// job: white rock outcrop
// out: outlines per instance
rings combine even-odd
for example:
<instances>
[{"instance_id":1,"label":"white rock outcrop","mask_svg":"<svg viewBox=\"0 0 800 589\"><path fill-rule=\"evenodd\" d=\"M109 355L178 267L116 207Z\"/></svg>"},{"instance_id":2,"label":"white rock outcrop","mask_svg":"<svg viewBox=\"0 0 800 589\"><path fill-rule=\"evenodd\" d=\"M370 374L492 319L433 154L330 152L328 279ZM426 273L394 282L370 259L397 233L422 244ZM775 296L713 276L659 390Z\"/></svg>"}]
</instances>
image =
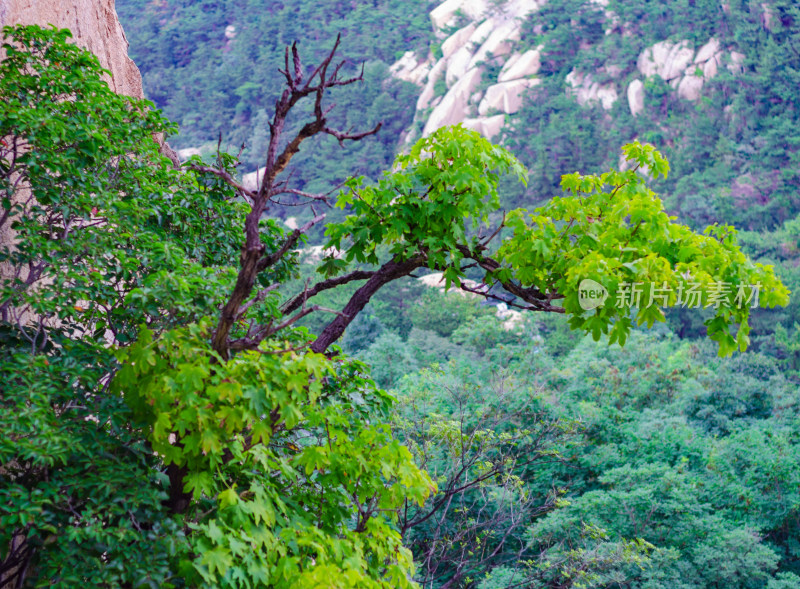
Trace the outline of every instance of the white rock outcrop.
<instances>
[{"instance_id":1,"label":"white rock outcrop","mask_svg":"<svg viewBox=\"0 0 800 589\"><path fill-rule=\"evenodd\" d=\"M480 63L490 59L507 55L511 52L513 42L519 40L520 36L520 31L518 23L512 20L497 22L491 33L472 57L469 63L468 69L475 67Z\"/></svg>"},{"instance_id":2,"label":"white rock outcrop","mask_svg":"<svg viewBox=\"0 0 800 589\"><path fill-rule=\"evenodd\" d=\"M408 51L396 62L390 67L390 71L396 78L416 84L420 86L431 68L431 64L427 59L423 60L418 60L414 51Z\"/></svg>"},{"instance_id":3,"label":"white rock outcrop","mask_svg":"<svg viewBox=\"0 0 800 589\"><path fill-rule=\"evenodd\" d=\"M730 62L727 64L728 70L735 74L740 74L744 72L744 65L745 55L739 52L733 51L730 55Z\"/></svg>"},{"instance_id":4,"label":"white rock outcrop","mask_svg":"<svg viewBox=\"0 0 800 589\"><path fill-rule=\"evenodd\" d=\"M467 116L469 112L468 107L470 98L479 84L480 84L483 68L474 68L468 72L453 85L441 101L434 109L427 121L423 130L423 135L426 136L443 126L456 124L462 122Z\"/></svg>"},{"instance_id":5,"label":"white rock outcrop","mask_svg":"<svg viewBox=\"0 0 800 589\"><path fill-rule=\"evenodd\" d=\"M664 66L673 45L667 41L664 42L657 43L651 47L644 50L639 56L637 62L637 68L642 75L646 77L650 77L655 75L659 75L663 70Z\"/></svg>"},{"instance_id":6,"label":"white rock outcrop","mask_svg":"<svg viewBox=\"0 0 800 589\"><path fill-rule=\"evenodd\" d=\"M762 11L761 17L761 21L764 28L773 33L777 20L773 8L768 3L764 2L765 3L761 3L760 7Z\"/></svg>"},{"instance_id":7,"label":"white rock outcrop","mask_svg":"<svg viewBox=\"0 0 800 589\"><path fill-rule=\"evenodd\" d=\"M249 190L254 191L259 189L260 181L263 178L264 168L260 168L253 172L242 175L242 185Z\"/></svg>"},{"instance_id":8,"label":"white rock outcrop","mask_svg":"<svg viewBox=\"0 0 800 589\"><path fill-rule=\"evenodd\" d=\"M344 255L344 251L333 247L325 249L321 244L314 246L308 246L294 251L298 252L299 256L303 263L310 264L319 264L323 258L330 256L338 259Z\"/></svg>"},{"instance_id":9,"label":"white rock outcrop","mask_svg":"<svg viewBox=\"0 0 800 589\"><path fill-rule=\"evenodd\" d=\"M688 41L682 41L676 44L666 41L656 44L642 52L637 61L637 66L641 74L646 77L658 75L676 89L679 97L692 101L699 100L705 82L717 75L725 54L717 38L712 38L695 53L689 45ZM744 55L735 51L731 53L726 67L733 73L741 73L743 69Z\"/></svg>"},{"instance_id":10,"label":"white rock outcrop","mask_svg":"<svg viewBox=\"0 0 800 589\"><path fill-rule=\"evenodd\" d=\"M392 75L400 79L406 80L409 73L419 65L419 63L415 56L415 51L408 51L403 54L403 56L390 66L389 70Z\"/></svg>"},{"instance_id":11,"label":"white rock outcrop","mask_svg":"<svg viewBox=\"0 0 800 589\"><path fill-rule=\"evenodd\" d=\"M627 93L629 108L632 115L636 116L644 110L644 85L642 81L638 79L634 79L628 86Z\"/></svg>"},{"instance_id":12,"label":"white rock outcrop","mask_svg":"<svg viewBox=\"0 0 800 589\"><path fill-rule=\"evenodd\" d=\"M503 14L509 18L518 19L523 19L533 12L537 11L546 4L546 0L511 0L502 4L502 8Z\"/></svg>"},{"instance_id":13,"label":"white rock outcrop","mask_svg":"<svg viewBox=\"0 0 800 589\"><path fill-rule=\"evenodd\" d=\"M720 42L715 38L711 38L708 42L699 49L695 58L695 64L702 69L704 79L707 81L717 75L719 66L721 65L723 52L722 53Z\"/></svg>"},{"instance_id":14,"label":"white rock outcrop","mask_svg":"<svg viewBox=\"0 0 800 589\"><path fill-rule=\"evenodd\" d=\"M456 13L460 12L474 21L479 20L489 7L489 0L446 0L431 11L430 16L435 28L440 30L452 25L455 21Z\"/></svg>"},{"instance_id":15,"label":"white rock outcrop","mask_svg":"<svg viewBox=\"0 0 800 589\"><path fill-rule=\"evenodd\" d=\"M689 46L688 42L684 41L676 45L671 52L665 65L663 74L661 74L664 79L669 81L682 76L693 60L695 52Z\"/></svg>"},{"instance_id":16,"label":"white rock outcrop","mask_svg":"<svg viewBox=\"0 0 800 589\"><path fill-rule=\"evenodd\" d=\"M541 82L537 79L518 79L504 82L490 86L486 91L484 97L480 103L478 109L480 115L485 116L492 111L500 111L504 113L511 114L516 113L520 108L522 104L524 93L530 88Z\"/></svg>"},{"instance_id":17,"label":"white rock outcrop","mask_svg":"<svg viewBox=\"0 0 800 589\"><path fill-rule=\"evenodd\" d=\"M646 77L657 75L668 82L682 76L687 67L691 64L694 58L694 50L689 47L688 41L682 41L676 44L667 41L663 41L652 46L641 53L637 61L637 66L642 75Z\"/></svg>"},{"instance_id":18,"label":"white rock outcrop","mask_svg":"<svg viewBox=\"0 0 800 589\"><path fill-rule=\"evenodd\" d=\"M692 101L696 101L699 100L704 82L704 77L696 75L687 75L681 79L677 89L679 96L684 99Z\"/></svg>"},{"instance_id":19,"label":"white rock outcrop","mask_svg":"<svg viewBox=\"0 0 800 589\"><path fill-rule=\"evenodd\" d=\"M541 67L541 53L542 45L539 48L527 51L522 54L517 53L509 58L498 76L498 82L504 82L536 75L539 71Z\"/></svg>"},{"instance_id":20,"label":"white rock outcrop","mask_svg":"<svg viewBox=\"0 0 800 589\"><path fill-rule=\"evenodd\" d=\"M498 22L494 19L490 18L481 22L474 31L467 41L467 43L471 48L476 48L483 44L487 40Z\"/></svg>"},{"instance_id":21,"label":"white rock outcrop","mask_svg":"<svg viewBox=\"0 0 800 589\"><path fill-rule=\"evenodd\" d=\"M540 83L536 77L542 66L543 46L533 48L519 47L522 20L543 6L547 0L444 0L429 14L441 43L441 56L437 61L431 53L423 59L411 53L404 55L392 69L396 76L418 84L422 89L417 104L417 112L427 115L422 134L427 135L442 126L460 123L487 136L497 136L510 115L517 113L524 103L526 91ZM695 101L700 100L705 82L717 75L723 65L736 74L743 71L745 58L743 54L723 48L717 38L711 38L697 50L688 40L659 42L645 49L638 57L636 65L641 77L626 79L629 63L606 63L596 71L582 73L573 71L567 77L567 91L582 105L597 103L609 111L624 92L631 113L636 116L645 110L645 78L659 75L683 100ZM602 10L606 21L605 34L633 35L629 27L608 9L608 0L591 0L595 10ZM457 13L466 18L459 29L450 34L444 32L458 23ZM496 79L486 79L487 72L498 66L502 66ZM578 47L591 48L587 39L575 39ZM540 35L545 25L533 22L533 32ZM764 19L774 25L774 16L765 11Z\"/></svg>"},{"instance_id":22,"label":"white rock outcrop","mask_svg":"<svg viewBox=\"0 0 800 589\"><path fill-rule=\"evenodd\" d=\"M505 121L504 114L488 116L493 110L508 114L516 112L522 104L525 90L539 83L534 77L540 71L542 46L513 54L516 42L520 39L522 20L545 4L546 0L444 0L430 14L433 26L441 40L441 57L437 60L432 52L422 59L412 52L405 53L390 69L395 77L414 83L422 88L417 104L417 113L424 113L427 118L423 127L424 136L443 126L460 123L489 137L499 134ZM486 63L503 66L496 80L484 80L490 85L486 93L478 92ZM457 23L457 13L469 20L449 36L443 32ZM443 88L447 89L443 96L439 90Z\"/></svg>"},{"instance_id":23,"label":"white rock outcrop","mask_svg":"<svg viewBox=\"0 0 800 589\"><path fill-rule=\"evenodd\" d=\"M476 23L470 23L446 39L441 46L442 53L444 58L447 59L468 42L470 38L476 30Z\"/></svg>"},{"instance_id":24,"label":"white rock outcrop","mask_svg":"<svg viewBox=\"0 0 800 589\"><path fill-rule=\"evenodd\" d=\"M177 150L176 152L181 161L186 161L191 157L196 155L198 156L202 155L201 149L192 147L193 148L186 148Z\"/></svg>"},{"instance_id":25,"label":"white rock outcrop","mask_svg":"<svg viewBox=\"0 0 800 589\"><path fill-rule=\"evenodd\" d=\"M720 43L717 39L712 37L708 42L699 49L695 58L695 63L704 63L708 61L718 54L720 53L721 48Z\"/></svg>"},{"instance_id":26,"label":"white rock outcrop","mask_svg":"<svg viewBox=\"0 0 800 589\"><path fill-rule=\"evenodd\" d=\"M599 102L605 110L610 110L618 98L618 92L613 82L609 82L601 84L593 80L591 74L585 74L580 72L572 71L566 76L566 80L569 87L568 92L574 96L579 104L583 106L593 102Z\"/></svg>"},{"instance_id":27,"label":"white rock outcrop","mask_svg":"<svg viewBox=\"0 0 800 589\"><path fill-rule=\"evenodd\" d=\"M468 46L463 46L448 59L447 63L446 80L448 88L452 87L470 68L473 55Z\"/></svg>"},{"instance_id":28,"label":"white rock outcrop","mask_svg":"<svg viewBox=\"0 0 800 589\"><path fill-rule=\"evenodd\" d=\"M496 308L497 317L503 322L502 325L503 329L510 331L515 329L523 324L525 318L521 312L513 309L509 309L507 303L499 303ZM541 336L535 336L538 338L541 340Z\"/></svg>"},{"instance_id":29,"label":"white rock outcrop","mask_svg":"<svg viewBox=\"0 0 800 589\"><path fill-rule=\"evenodd\" d=\"M430 105L435 95L435 86L440 77L444 74L447 63L443 57L433 66L428 75L427 81L418 99L416 107L417 111L421 111L427 109Z\"/></svg>"},{"instance_id":30,"label":"white rock outcrop","mask_svg":"<svg viewBox=\"0 0 800 589\"><path fill-rule=\"evenodd\" d=\"M505 115L499 114L491 117L468 118L463 121L463 125L467 128L476 131L488 139L493 139L501 132L505 122Z\"/></svg>"},{"instance_id":31,"label":"white rock outcrop","mask_svg":"<svg viewBox=\"0 0 800 589\"><path fill-rule=\"evenodd\" d=\"M600 101L602 107L606 110L610 110L618 99L618 92L612 82L599 87L596 92L596 100ZM594 98L590 98L590 100Z\"/></svg>"}]
</instances>

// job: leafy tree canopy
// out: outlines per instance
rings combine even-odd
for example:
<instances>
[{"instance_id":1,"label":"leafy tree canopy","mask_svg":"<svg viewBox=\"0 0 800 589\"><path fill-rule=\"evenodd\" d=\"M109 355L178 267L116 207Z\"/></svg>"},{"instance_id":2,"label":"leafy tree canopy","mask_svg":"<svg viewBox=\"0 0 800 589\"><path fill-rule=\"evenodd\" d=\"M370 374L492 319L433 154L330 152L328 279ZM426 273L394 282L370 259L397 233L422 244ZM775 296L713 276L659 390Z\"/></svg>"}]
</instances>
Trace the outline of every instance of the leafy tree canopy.
<instances>
[{"instance_id":1,"label":"leafy tree canopy","mask_svg":"<svg viewBox=\"0 0 800 589\"><path fill-rule=\"evenodd\" d=\"M363 139L378 131L343 132L328 118L324 101L329 90L364 80L342 78L333 60L339 42L315 69L304 66L295 47L285 52L283 92L273 113L261 185L253 191L237 183L234 158L220 153L213 166L196 159L176 171L160 153L156 135L174 130L148 103L112 94L95 57L66 43L68 32L36 27L5 28L7 59L0 64L0 176L3 207L0 228L14 230L17 241L1 245L0 258L6 268L0 293L3 326L0 468L0 579L44 585L152 586L411 587L414 564L401 535L414 526L400 517L409 505L421 505L438 488L387 424L394 399L368 379L366 366L344 356L334 343L381 289L423 267L443 271L449 283L491 298L491 290L470 287L463 279L470 266L480 269L484 285L502 285L524 310L570 314L572 327L624 343L632 322L613 302L623 280L678 286L686 281L762 284L761 304L785 305L788 293L769 268L752 263L738 250L732 230L717 228L702 236L672 222L636 168L597 176L568 175L562 183L569 193L534 211L514 210L491 224L499 205L499 182L506 173L524 180L526 171L511 153L460 127L445 128L420 141L374 184L356 177L336 200L350 215L326 228L331 252L319 265L320 281L290 292L298 244L323 215L288 233L265 215L287 194L320 206L328 197L292 188L286 168L308 138L327 135L342 144ZM748 308L735 308L732 293L708 323L722 355L746 346ZM668 164L650 145L632 144L624 149L635 167L665 175ZM589 312L579 306L579 281L587 277L606 284L613 297ZM328 309L314 302L321 293L355 286L342 308ZM297 103L309 105L297 133L283 125ZM311 313L330 316L316 333L297 325ZM638 320L649 324L664 317L660 310L638 309ZM638 550L624 545L632 559Z\"/></svg>"}]
</instances>

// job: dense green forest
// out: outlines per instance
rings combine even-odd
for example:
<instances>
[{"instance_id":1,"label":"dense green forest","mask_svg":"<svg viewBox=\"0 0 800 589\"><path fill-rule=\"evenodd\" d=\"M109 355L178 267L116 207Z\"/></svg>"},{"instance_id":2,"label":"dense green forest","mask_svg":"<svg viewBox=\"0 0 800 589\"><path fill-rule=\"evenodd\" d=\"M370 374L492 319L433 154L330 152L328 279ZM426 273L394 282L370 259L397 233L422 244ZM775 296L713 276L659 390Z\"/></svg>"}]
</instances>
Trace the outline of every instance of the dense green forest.
<instances>
[{"instance_id":1,"label":"dense green forest","mask_svg":"<svg viewBox=\"0 0 800 589\"><path fill-rule=\"evenodd\" d=\"M355 87L340 88L332 94L338 107L331 113L334 124L341 128L373 126L382 121L384 131L373 139L343 152L332 137L314 139L313 155L305 150L298 155L295 174L300 188L315 192L329 186L331 178L343 179L353 174L375 177L393 162L399 137L413 121L416 87L390 78L388 68L409 46L426 49L434 37L427 14L433 2L394 0L363 3L342 2L335 0L319 2L262 2L257 0L184 2L158 2L144 1L118 2L116 8L131 43L130 54L143 74L148 98L182 129L172 141L176 147L196 147L216 142L221 132L226 145L247 147L242 155L249 172L262 162L273 104L283 90L284 48L296 41L309 58L318 60L329 51L337 35L342 35L346 67L351 75L364 66L366 83Z\"/></svg>"},{"instance_id":2,"label":"dense green forest","mask_svg":"<svg viewBox=\"0 0 800 589\"><path fill-rule=\"evenodd\" d=\"M438 2L401 1L117 0L117 8L155 113L106 91L90 58L66 48L53 33L42 42L30 31L17 38L46 54L55 68L26 72L25 50L3 63L1 137L23 137L32 150L17 161L7 143L0 152L6 211L14 211L14 172L28 179L39 202L28 220L14 225L30 247L0 249L0 262L22 270L0 290L0 370L7 385L0 400L0 586L195 587L404 587L484 589L587 587L793 589L800 585L800 310L788 293L800 286L799 168L800 8L790 1L636 0L550 0L523 22L517 50L543 45L541 82L506 123L498 148L461 128L445 129L412 146L423 122L415 107L420 88L390 75L389 67L407 51L438 54L442 44L427 14ZM283 173L299 193L324 192L355 176L329 203L282 208L268 196L263 216L247 221L262 195L240 191L230 180L265 163L273 117L288 82L282 73L286 46L297 41L304 68L324 62L340 33L344 77L363 75L363 81L326 90L330 127L348 132L382 129L353 143L322 132L308 138ZM623 99L609 109L577 103L564 86L573 69L628 82L643 49L666 39L704 43L712 36L745 55L742 72L721 68L696 103L681 99L657 76L645 81L645 111L634 118ZM722 308L620 309L612 298L595 312L579 308L576 275L610 286L635 280L683 285L691 277L763 286L761 309ZM174 147L202 147L206 154L173 171L150 137L165 131ZM312 98L291 109L279 149L315 118ZM418 277L441 271L453 290L426 286ZM245 280L255 234L264 264ZM35 273L46 282L35 290L18 278ZM624 159L651 172L617 171ZM42 319L24 326L15 307ZM302 227L292 232L282 222L291 215ZM617 32L605 33L613 12Z\"/></svg>"}]
</instances>

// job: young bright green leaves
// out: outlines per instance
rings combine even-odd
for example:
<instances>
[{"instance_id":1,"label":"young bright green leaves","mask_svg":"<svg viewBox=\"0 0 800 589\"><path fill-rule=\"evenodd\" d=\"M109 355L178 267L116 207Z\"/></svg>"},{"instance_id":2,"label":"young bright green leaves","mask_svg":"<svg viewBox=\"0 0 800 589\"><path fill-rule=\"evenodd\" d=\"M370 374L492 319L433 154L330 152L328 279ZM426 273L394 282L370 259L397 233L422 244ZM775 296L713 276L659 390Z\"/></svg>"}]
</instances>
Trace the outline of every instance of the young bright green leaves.
<instances>
[{"instance_id":1,"label":"young bright green leaves","mask_svg":"<svg viewBox=\"0 0 800 589\"><path fill-rule=\"evenodd\" d=\"M572 328L592 333L595 340L607 333L610 342L624 344L631 327L631 313L639 324L651 325L666 318L662 309L679 304L714 311L706 322L709 337L718 343L722 356L747 347L750 307L786 305L789 292L776 277L772 268L749 261L736 244L735 231L728 227L711 227L701 236L667 215L660 200L647 186L646 177L667 177L670 164L652 145L635 142L622 148L630 169L597 175L568 174L561 179L565 194L530 212L523 208L509 212L505 223L514 233L502 243L497 254L504 266L491 277L516 281L562 300ZM391 253L403 257L423 254L429 267L443 270L448 286L462 275L460 264L465 251L476 248L474 230L499 208L497 184L501 174L512 173L525 182L525 168L508 152L460 126L443 128L417 142L407 155L398 156L393 172L385 174L377 186L364 185L362 178L352 181L339 200L339 207L349 206L352 213L343 223L328 225L329 246L347 251L343 259L327 258L320 271L332 275L352 261L378 263L377 247L388 244ZM581 304L580 284L587 279L604 298L595 305Z\"/></svg>"},{"instance_id":2,"label":"young bright green leaves","mask_svg":"<svg viewBox=\"0 0 800 589\"><path fill-rule=\"evenodd\" d=\"M428 476L415 465L409 450L394 440L388 427L372 421L387 401L353 366L340 365L320 354L287 351L283 342L264 343L259 351L241 352L225 363L210 349L210 323L203 322L157 336L143 328L139 340L117 354L122 365L112 387L130 406L137 421L145 422L151 448L167 462L185 468L185 490L193 495L195 508L188 513L192 533L188 539L196 557L182 564L187 580L220 587L412 587L413 561L393 523L397 509L408 500L420 505L434 487ZM353 400L366 398L372 409L364 413Z\"/></svg>"},{"instance_id":3,"label":"young bright green leaves","mask_svg":"<svg viewBox=\"0 0 800 589\"><path fill-rule=\"evenodd\" d=\"M751 262L736 245L736 231L729 227L710 226L702 236L677 223L664 211L662 201L647 187L645 175L666 176L669 164L652 146L636 143L624 146L623 151L632 169L585 177L577 173L564 176L562 186L566 193L532 212L521 209L511 212L508 222L515 234L501 246L499 255L513 270L513 275L524 284L564 296L563 306L570 315L570 327L592 333L595 339L608 333L610 342L624 344L631 327L631 313L639 324L651 325L665 319L663 309L674 305L711 310L714 316L707 320L708 336L718 343L721 356L745 349L749 342L748 316L752 306L772 307L788 303L788 291L776 277L771 267ZM582 305L581 282L591 280L608 292L598 306ZM735 336L730 330L738 325Z\"/></svg>"},{"instance_id":4,"label":"young bright green leaves","mask_svg":"<svg viewBox=\"0 0 800 589\"><path fill-rule=\"evenodd\" d=\"M468 241L469 230L488 223L488 215L499 208L498 183L503 174L513 174L523 183L526 179L526 173L521 163L503 148L492 144L477 133L459 126L445 127L418 141L407 154L399 155L391 172L386 172L377 185L366 185L363 178L353 179L339 197L338 206L342 208L349 206L352 213L342 223L328 225L328 246L346 250L345 261L378 263L377 248L380 244L389 244L391 253L405 258L419 252L425 252L429 268L447 266L450 270L447 275L448 283L459 276L457 261L464 257L455 247ZM321 269L329 274L338 270L336 262L330 258Z\"/></svg>"}]
</instances>

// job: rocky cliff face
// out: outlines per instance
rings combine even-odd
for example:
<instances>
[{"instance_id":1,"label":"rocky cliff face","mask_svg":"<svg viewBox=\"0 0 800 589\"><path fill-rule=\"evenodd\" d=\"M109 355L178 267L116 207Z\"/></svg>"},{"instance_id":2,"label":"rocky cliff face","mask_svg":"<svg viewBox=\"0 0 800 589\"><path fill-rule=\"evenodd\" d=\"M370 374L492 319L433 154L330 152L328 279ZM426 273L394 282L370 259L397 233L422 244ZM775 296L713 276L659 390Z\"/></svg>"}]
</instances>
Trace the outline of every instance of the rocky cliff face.
<instances>
[{"instance_id":1,"label":"rocky cliff face","mask_svg":"<svg viewBox=\"0 0 800 589\"><path fill-rule=\"evenodd\" d=\"M440 55L429 54L421 59L413 52L408 52L391 67L395 77L417 84L421 90L417 106L417 119L422 122L422 134L426 135L443 126L460 123L491 138L499 134L510 117L520 109L529 91L539 84L540 58L546 47L525 47L520 44L520 26L523 19L534 18L546 0L445 0L430 13L431 21L441 40ZM609 111L620 99L626 99L631 113L636 116L645 109L645 79L656 75L666 81L681 98L690 101L699 101L705 82L716 75L723 65L735 74L741 67L745 55L723 47L717 39L712 38L697 48L688 41L671 42L665 40L645 49L635 62L636 77L622 80L619 75L625 68L618 64L593 72L572 71L566 78L565 92L582 105L596 103ZM590 0L604 14L606 35L615 34L626 35L626 26L607 8L608 0ZM501 71L489 79L487 64L493 64L492 71ZM455 23L464 25L453 33ZM606 80L601 83L594 78Z\"/></svg>"},{"instance_id":2,"label":"rocky cliff face","mask_svg":"<svg viewBox=\"0 0 800 589\"><path fill-rule=\"evenodd\" d=\"M122 27L117 18L114 0L0 0L0 26L19 24L37 24L42 26L53 25L59 28L67 28L71 30L76 44L89 50L98 57L103 67L111 71L109 85L115 92L143 99L142 81L138 68L128 56L128 42Z\"/></svg>"}]
</instances>

